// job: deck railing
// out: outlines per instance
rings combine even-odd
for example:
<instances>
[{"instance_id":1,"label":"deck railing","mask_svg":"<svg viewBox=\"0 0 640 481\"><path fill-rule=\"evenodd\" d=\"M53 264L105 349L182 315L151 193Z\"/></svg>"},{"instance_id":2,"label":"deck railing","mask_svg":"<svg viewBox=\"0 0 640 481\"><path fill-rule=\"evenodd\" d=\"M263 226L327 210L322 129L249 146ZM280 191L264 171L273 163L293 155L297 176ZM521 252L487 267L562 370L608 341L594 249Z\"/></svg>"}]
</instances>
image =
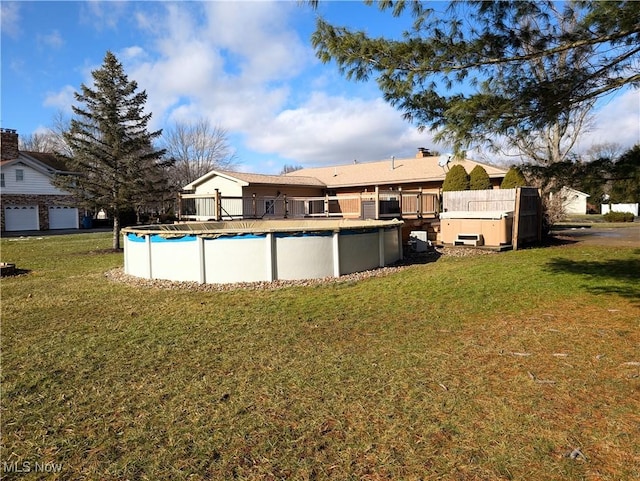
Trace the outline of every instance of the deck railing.
<instances>
[{"instance_id":1,"label":"deck railing","mask_svg":"<svg viewBox=\"0 0 640 481\"><path fill-rule=\"evenodd\" d=\"M211 194L180 194L178 200L178 220L227 220L249 218L365 218L379 219L435 217L439 210L439 195L432 193L425 193L421 191L398 191L381 191L329 196L305 197L289 197L285 195L273 196L259 196L255 195L242 197L223 196L217 191Z\"/></svg>"}]
</instances>

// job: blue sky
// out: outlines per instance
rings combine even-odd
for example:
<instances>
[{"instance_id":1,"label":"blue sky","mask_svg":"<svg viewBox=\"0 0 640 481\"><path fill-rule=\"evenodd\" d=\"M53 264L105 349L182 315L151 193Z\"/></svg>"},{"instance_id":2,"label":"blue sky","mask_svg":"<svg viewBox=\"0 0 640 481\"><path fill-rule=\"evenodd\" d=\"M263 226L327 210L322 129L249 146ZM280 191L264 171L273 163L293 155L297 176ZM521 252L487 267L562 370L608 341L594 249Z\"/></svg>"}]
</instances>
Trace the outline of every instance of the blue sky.
<instances>
[{"instance_id":1,"label":"blue sky","mask_svg":"<svg viewBox=\"0 0 640 481\"><path fill-rule=\"evenodd\" d=\"M70 117L73 94L83 83L91 85L91 71L101 66L106 50L111 50L123 64L127 75L148 93L147 110L153 113L150 129L166 128L177 122L203 118L225 129L241 170L260 173L278 173L286 163L315 166L413 156L420 146L445 151L448 147L434 144L429 132L420 132L401 118L401 114L384 102L375 83L347 82L332 64L324 65L316 58L310 40L318 13L334 23L363 28L373 34L396 35L407 25L360 2L320 2L319 12L295 1L225 2L2 2L2 99L0 125L26 135L47 129L59 112ZM577 149L586 149L593 143L616 142L627 148L640 140L640 96L638 90L623 92L601 105L591 131L581 140Z\"/></svg>"}]
</instances>

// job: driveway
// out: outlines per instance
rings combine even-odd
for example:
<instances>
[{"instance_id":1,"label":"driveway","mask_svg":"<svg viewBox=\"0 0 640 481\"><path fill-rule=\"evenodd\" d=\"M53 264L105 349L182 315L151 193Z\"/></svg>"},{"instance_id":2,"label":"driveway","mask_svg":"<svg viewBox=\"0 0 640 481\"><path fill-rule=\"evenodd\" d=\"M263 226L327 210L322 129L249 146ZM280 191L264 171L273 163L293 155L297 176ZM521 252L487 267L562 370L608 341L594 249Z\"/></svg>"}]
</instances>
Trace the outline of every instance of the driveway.
<instances>
[{"instance_id":1,"label":"driveway","mask_svg":"<svg viewBox=\"0 0 640 481\"><path fill-rule=\"evenodd\" d=\"M99 228L83 229L64 229L50 230L28 231L16 231L2 232L1 236L2 238L29 237L43 237L60 235L81 234L103 232L110 232L114 229L110 227Z\"/></svg>"},{"instance_id":2,"label":"driveway","mask_svg":"<svg viewBox=\"0 0 640 481\"><path fill-rule=\"evenodd\" d=\"M640 223L636 222L634 223L611 226L612 225L599 226L596 224L572 227L557 226L552 232L555 237L562 240L578 242L591 245L600 245L616 247L640 247Z\"/></svg>"}]
</instances>

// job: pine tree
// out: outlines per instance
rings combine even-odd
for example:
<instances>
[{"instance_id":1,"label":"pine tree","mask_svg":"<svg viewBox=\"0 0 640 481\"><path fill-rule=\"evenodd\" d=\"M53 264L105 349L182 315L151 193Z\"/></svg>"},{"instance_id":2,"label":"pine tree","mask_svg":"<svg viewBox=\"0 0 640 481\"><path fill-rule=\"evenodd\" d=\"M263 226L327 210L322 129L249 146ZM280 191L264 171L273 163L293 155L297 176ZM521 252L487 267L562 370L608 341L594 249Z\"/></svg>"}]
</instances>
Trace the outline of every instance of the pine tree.
<instances>
[{"instance_id":1,"label":"pine tree","mask_svg":"<svg viewBox=\"0 0 640 481\"><path fill-rule=\"evenodd\" d=\"M469 180L470 190L482 190L491 189L491 182L489 176L486 171L482 166L478 165L473 168L469 175Z\"/></svg>"},{"instance_id":2,"label":"pine tree","mask_svg":"<svg viewBox=\"0 0 640 481\"><path fill-rule=\"evenodd\" d=\"M469 176L463 166L458 164L454 164L447 173L444 180L442 190L445 191L456 191L469 190Z\"/></svg>"},{"instance_id":3,"label":"pine tree","mask_svg":"<svg viewBox=\"0 0 640 481\"><path fill-rule=\"evenodd\" d=\"M452 1L445 4L404 0L364 1L389 13L387 37L370 36L366 31L332 24L320 17L311 41L322 62L333 62L347 79L361 81L376 80L385 99L419 127L435 131L435 139L451 145L456 152L481 143L498 148L494 139L501 139L533 160L547 164L565 159L575 138L574 132L584 125L585 117L598 99L626 87L640 85L640 77L637 66L640 59L640 2L628 0L600 2L538 0L534 1ZM413 26L399 35L392 35L393 17L411 17ZM317 8L318 0L309 0ZM542 135L546 142L537 143Z\"/></svg>"},{"instance_id":4,"label":"pine tree","mask_svg":"<svg viewBox=\"0 0 640 481\"><path fill-rule=\"evenodd\" d=\"M527 185L525 178L521 171L518 167L512 166L507 172L501 184L500 189L510 189L518 187Z\"/></svg>"},{"instance_id":5,"label":"pine tree","mask_svg":"<svg viewBox=\"0 0 640 481\"><path fill-rule=\"evenodd\" d=\"M161 131L147 132L147 126L152 114L144 114L143 110L147 99L146 91L137 92L137 82L129 81L122 66L113 53L107 51L102 67L92 72L94 89L82 84L80 93L76 92L75 98L81 106L72 106L75 117L71 120L69 130L64 133L64 138L73 153L64 160L76 176L59 177L55 182L61 187L73 193L81 205L90 208L105 208L113 220L113 249L120 249L121 214L126 210L136 209L141 204L163 194L166 184L162 169L171 162L162 160L165 150L158 150L153 147L153 141L161 135Z\"/></svg>"}]
</instances>

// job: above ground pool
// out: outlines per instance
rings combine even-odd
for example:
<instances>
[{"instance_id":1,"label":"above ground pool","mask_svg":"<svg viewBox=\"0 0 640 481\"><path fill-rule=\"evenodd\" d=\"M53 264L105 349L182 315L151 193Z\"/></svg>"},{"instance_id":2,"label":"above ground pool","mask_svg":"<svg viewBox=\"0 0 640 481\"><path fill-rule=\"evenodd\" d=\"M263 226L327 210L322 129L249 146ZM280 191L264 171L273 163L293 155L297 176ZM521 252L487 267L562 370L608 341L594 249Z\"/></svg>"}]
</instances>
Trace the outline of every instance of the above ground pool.
<instances>
[{"instance_id":1,"label":"above ground pool","mask_svg":"<svg viewBox=\"0 0 640 481\"><path fill-rule=\"evenodd\" d=\"M124 269L127 274L143 278L206 283L227 283L309 279L339 276L386 266L402 259L402 221L350 220L318 220L256 220L139 226L123 229L124 241Z\"/></svg>"}]
</instances>

